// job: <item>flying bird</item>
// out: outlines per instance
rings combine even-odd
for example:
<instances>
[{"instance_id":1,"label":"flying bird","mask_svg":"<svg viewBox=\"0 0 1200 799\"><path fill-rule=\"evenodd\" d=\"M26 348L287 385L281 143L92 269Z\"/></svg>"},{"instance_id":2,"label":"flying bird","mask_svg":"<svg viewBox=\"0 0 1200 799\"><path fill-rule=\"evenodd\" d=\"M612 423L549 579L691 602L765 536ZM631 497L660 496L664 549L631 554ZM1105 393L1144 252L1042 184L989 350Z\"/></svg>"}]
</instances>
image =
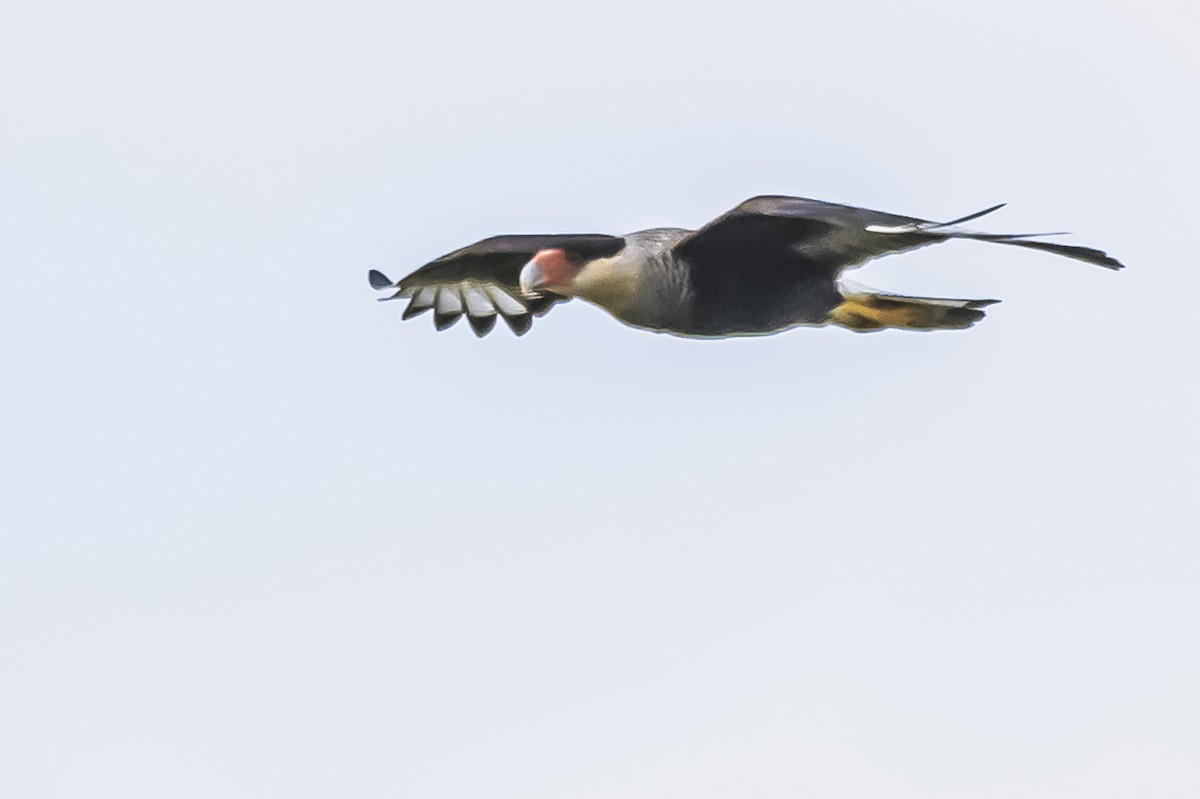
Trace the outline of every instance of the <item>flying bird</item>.
<instances>
[{"instance_id":1,"label":"flying bird","mask_svg":"<svg viewBox=\"0 0 1200 799\"><path fill-rule=\"evenodd\" d=\"M372 288L393 292L383 300L408 298L405 320L432 308L435 328L445 330L465 315L476 336L488 334L500 316L518 336L528 331L535 316L543 315L555 305L576 297L597 305L630 326L688 337L723 337L772 334L800 326L835 325L861 332L893 328L923 330L968 328L982 318L993 299L954 299L908 296L872 290L841 278L844 271L875 258L953 239L970 239L1045 251L1115 270L1124 265L1098 249L1033 240L1049 234L991 234L960 227L1003 206L999 205L943 223L798 197L759 195L698 229L656 228L618 236L598 234L500 235L441 256L395 283L375 269L368 274Z\"/></svg>"}]
</instances>

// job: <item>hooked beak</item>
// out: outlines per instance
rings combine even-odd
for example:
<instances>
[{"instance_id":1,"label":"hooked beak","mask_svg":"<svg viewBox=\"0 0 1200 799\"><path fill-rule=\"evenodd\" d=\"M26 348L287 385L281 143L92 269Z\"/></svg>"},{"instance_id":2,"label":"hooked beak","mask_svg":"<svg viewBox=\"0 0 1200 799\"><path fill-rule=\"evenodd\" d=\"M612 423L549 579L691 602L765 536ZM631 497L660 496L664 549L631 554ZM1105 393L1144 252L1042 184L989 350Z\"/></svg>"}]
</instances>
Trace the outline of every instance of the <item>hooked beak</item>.
<instances>
[{"instance_id":1,"label":"hooked beak","mask_svg":"<svg viewBox=\"0 0 1200 799\"><path fill-rule=\"evenodd\" d=\"M562 248L549 248L538 251L522 268L518 279L521 292L527 296L534 296L548 292L564 296L571 296L573 292L572 287L573 282L580 272L582 265L573 261Z\"/></svg>"},{"instance_id":2,"label":"hooked beak","mask_svg":"<svg viewBox=\"0 0 1200 799\"><path fill-rule=\"evenodd\" d=\"M541 293L541 289L545 283L545 277L535 258L526 263L519 274L519 287L522 294L526 296L534 296Z\"/></svg>"}]
</instances>

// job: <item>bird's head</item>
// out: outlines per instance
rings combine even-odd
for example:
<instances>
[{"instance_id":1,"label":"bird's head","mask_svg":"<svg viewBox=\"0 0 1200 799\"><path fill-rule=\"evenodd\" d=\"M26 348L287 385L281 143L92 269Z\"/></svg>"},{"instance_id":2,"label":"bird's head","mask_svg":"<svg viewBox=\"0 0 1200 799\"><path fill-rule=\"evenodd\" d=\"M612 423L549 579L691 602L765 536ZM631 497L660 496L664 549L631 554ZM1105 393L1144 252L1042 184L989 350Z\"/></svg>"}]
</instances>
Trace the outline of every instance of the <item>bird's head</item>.
<instances>
[{"instance_id":1,"label":"bird's head","mask_svg":"<svg viewBox=\"0 0 1200 799\"><path fill-rule=\"evenodd\" d=\"M622 253L598 255L594 253L573 251L566 248L549 248L538 251L522 268L519 278L521 292L530 297L549 292L564 297L579 297L618 313L634 294L638 286L638 274L633 261L622 257Z\"/></svg>"},{"instance_id":2,"label":"bird's head","mask_svg":"<svg viewBox=\"0 0 1200 799\"><path fill-rule=\"evenodd\" d=\"M562 248L551 248L538 251L522 268L519 278L521 292L528 296L535 296L546 292L565 296L574 296L572 287L576 278L587 264L586 258L576 253L570 253Z\"/></svg>"}]
</instances>

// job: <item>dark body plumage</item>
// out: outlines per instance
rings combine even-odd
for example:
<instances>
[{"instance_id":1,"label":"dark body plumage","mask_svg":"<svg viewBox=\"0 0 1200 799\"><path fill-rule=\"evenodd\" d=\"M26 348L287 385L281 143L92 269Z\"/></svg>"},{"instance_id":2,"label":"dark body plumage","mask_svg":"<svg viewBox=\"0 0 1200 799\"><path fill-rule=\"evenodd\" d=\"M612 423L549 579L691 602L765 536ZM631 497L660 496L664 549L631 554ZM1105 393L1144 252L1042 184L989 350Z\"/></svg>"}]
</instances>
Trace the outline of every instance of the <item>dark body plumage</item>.
<instances>
[{"instance_id":1,"label":"dark body plumage","mask_svg":"<svg viewBox=\"0 0 1200 799\"><path fill-rule=\"evenodd\" d=\"M597 234L498 236L443 256L394 284L376 270L370 274L372 287L395 290L391 298L412 297L405 318L433 307L438 328L448 327L465 313L480 336L490 330L498 314L519 334L528 330L531 315L544 312L556 302L576 296L591 301L631 325L686 336L713 337L768 334L803 325L837 324L854 330L962 328L974 323L992 301L909 297L854 287L840 278L843 271L875 257L960 237L1042 250L1113 269L1123 265L1097 249L1032 240L1032 234L989 234L961 228L960 224L997 209L1000 205L946 224L802 198L764 195L747 201L696 231L666 228L643 231L620 237ZM529 285L526 281L543 275L533 262L569 272L570 280Z\"/></svg>"}]
</instances>

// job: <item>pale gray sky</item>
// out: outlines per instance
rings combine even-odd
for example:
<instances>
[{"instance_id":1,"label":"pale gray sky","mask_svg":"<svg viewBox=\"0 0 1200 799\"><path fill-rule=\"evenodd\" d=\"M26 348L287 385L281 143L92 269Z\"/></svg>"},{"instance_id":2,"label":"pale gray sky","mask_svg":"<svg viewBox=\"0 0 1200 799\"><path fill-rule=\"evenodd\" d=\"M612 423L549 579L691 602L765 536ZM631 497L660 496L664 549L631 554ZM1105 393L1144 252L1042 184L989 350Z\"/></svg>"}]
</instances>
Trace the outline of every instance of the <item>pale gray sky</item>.
<instances>
[{"instance_id":1,"label":"pale gray sky","mask_svg":"<svg viewBox=\"0 0 1200 799\"><path fill-rule=\"evenodd\" d=\"M1199 64L1180 3L751 3L720 6L610 2L583 9L540 3L42 2L0 10L0 372L4 377L0 431L0 795L16 797L397 797L491 799L890 797L1193 797L1200 793L1200 571L1195 301L1200 292L1195 246ZM558 308L519 341L501 330L478 342L464 324L442 334L375 301L364 274L371 265L396 275L493 232L624 231L662 224L696 226L754 193L795 194L944 219L1007 200L1011 206L984 221L997 230L1066 229L1130 265L1118 274L1042 254L961 242L874 262L856 280L907 293L1004 299L976 329L944 335L803 330L765 339L693 342L627 329L582 302Z\"/></svg>"}]
</instances>

